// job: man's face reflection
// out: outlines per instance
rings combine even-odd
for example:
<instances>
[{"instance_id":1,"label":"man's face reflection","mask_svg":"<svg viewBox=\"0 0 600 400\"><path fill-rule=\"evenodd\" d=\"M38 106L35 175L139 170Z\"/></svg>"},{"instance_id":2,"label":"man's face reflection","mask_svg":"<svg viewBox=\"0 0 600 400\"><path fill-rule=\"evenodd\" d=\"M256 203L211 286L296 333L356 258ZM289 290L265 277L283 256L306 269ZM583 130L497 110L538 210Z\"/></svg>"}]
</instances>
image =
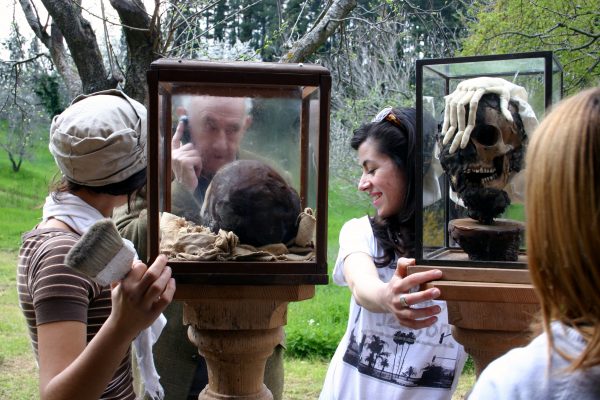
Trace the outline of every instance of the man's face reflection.
<instances>
[{"instance_id":1,"label":"man's face reflection","mask_svg":"<svg viewBox=\"0 0 600 400\"><path fill-rule=\"evenodd\" d=\"M200 154L202 158L202 176L211 177L223 166L235 160L245 132L251 121L246 108L245 99L234 97L215 97L203 96L194 98L190 101L188 112L190 135L191 141L194 147Z\"/></svg>"}]
</instances>

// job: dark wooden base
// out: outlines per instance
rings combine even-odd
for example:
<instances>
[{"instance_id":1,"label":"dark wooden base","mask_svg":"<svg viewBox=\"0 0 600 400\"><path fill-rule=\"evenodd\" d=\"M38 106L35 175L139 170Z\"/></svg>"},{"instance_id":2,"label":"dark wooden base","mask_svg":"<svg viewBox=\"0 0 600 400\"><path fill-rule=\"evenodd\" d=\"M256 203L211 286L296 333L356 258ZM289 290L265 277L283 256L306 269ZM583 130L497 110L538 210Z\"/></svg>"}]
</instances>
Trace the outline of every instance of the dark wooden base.
<instances>
[{"instance_id":1,"label":"dark wooden base","mask_svg":"<svg viewBox=\"0 0 600 400\"><path fill-rule=\"evenodd\" d=\"M525 227L523 223L518 221L503 219L496 219L493 224L489 225L482 224L470 218L464 218L451 220L448 226L449 233L452 238L468 255L470 260L483 261L518 261L521 238Z\"/></svg>"}]
</instances>

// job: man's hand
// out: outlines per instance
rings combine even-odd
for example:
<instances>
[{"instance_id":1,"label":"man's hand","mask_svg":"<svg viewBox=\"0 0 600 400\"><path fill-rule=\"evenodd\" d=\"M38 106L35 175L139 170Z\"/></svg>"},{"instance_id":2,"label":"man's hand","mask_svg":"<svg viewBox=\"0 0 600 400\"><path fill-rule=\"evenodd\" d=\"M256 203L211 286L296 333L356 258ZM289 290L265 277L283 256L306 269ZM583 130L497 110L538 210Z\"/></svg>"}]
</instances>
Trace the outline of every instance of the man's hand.
<instances>
[{"instance_id":1,"label":"man's hand","mask_svg":"<svg viewBox=\"0 0 600 400\"><path fill-rule=\"evenodd\" d=\"M202 160L200 152L190 143L182 144L181 140L187 123L187 116L181 116L171 143L171 153L172 169L176 179L180 183L190 192L194 192L198 184L198 178L201 174L202 170Z\"/></svg>"}]
</instances>

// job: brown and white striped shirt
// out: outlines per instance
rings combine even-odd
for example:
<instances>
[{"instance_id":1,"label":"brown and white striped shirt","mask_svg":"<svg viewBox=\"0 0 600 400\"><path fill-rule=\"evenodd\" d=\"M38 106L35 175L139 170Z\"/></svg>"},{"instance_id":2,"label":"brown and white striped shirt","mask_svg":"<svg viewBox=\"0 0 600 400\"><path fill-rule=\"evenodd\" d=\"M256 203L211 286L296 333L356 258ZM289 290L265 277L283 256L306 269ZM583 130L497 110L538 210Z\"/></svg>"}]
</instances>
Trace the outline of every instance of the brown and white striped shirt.
<instances>
[{"instance_id":1,"label":"brown and white striped shirt","mask_svg":"<svg viewBox=\"0 0 600 400\"><path fill-rule=\"evenodd\" d=\"M79 321L87 324L87 342L89 343L109 316L111 311L111 294L109 286L102 288L84 275L77 272L64 264L64 260L68 252L75 244L80 236L69 231L55 228L35 229L23 235L23 243L21 247L18 262L17 281L20 306L26 319L36 359L38 358L38 345L37 326L42 324L63 321ZM135 399L132 383L131 356L129 350L100 399L131 400Z\"/></svg>"}]
</instances>

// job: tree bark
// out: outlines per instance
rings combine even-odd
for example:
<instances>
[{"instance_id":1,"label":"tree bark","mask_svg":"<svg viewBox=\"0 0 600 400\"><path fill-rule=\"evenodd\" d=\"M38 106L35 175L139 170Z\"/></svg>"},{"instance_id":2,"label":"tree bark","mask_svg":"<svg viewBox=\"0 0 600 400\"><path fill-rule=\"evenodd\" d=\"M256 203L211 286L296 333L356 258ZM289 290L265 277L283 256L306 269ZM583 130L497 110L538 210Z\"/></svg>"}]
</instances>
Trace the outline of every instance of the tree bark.
<instances>
[{"instance_id":1,"label":"tree bark","mask_svg":"<svg viewBox=\"0 0 600 400\"><path fill-rule=\"evenodd\" d=\"M357 5L357 0L334 0L323 18L305 35L293 45L289 52L282 57L281 62L296 63L305 61L307 57L314 53L335 31L339 26L343 20Z\"/></svg>"},{"instance_id":2,"label":"tree bark","mask_svg":"<svg viewBox=\"0 0 600 400\"><path fill-rule=\"evenodd\" d=\"M66 41L82 82L82 92L88 93L116 87L118 81L112 76L108 76L103 63L103 59L98 46L95 34L89 22L82 15L78 3L68 0L42 0L42 2L54 21L59 27Z\"/></svg>"},{"instance_id":3,"label":"tree bark","mask_svg":"<svg viewBox=\"0 0 600 400\"><path fill-rule=\"evenodd\" d=\"M128 95L145 104L148 92L147 88L146 73L152 61L160 57L154 52L155 45L159 39L159 28L155 22L158 19L151 19L145 9L144 5L141 0L110 0L110 3L117 12L123 25L123 31L127 45L128 53L128 64L126 68L125 86L124 90Z\"/></svg>"},{"instance_id":4,"label":"tree bark","mask_svg":"<svg viewBox=\"0 0 600 400\"><path fill-rule=\"evenodd\" d=\"M59 73L63 78L68 92L71 99L82 93L82 82L77 73L73 65L69 61L64 44L64 38L58 26L54 22L51 26L51 37L49 50L52 59Z\"/></svg>"},{"instance_id":5,"label":"tree bark","mask_svg":"<svg viewBox=\"0 0 600 400\"><path fill-rule=\"evenodd\" d=\"M36 36L45 46L49 50L50 56L59 74L62 78L66 87L70 98L73 98L82 92L82 87L81 80L69 61L69 57L64 46L63 36L58 26L54 23L51 25L50 34L48 34L40 22L32 5L30 0L19 0L26 19L30 27Z\"/></svg>"}]
</instances>

